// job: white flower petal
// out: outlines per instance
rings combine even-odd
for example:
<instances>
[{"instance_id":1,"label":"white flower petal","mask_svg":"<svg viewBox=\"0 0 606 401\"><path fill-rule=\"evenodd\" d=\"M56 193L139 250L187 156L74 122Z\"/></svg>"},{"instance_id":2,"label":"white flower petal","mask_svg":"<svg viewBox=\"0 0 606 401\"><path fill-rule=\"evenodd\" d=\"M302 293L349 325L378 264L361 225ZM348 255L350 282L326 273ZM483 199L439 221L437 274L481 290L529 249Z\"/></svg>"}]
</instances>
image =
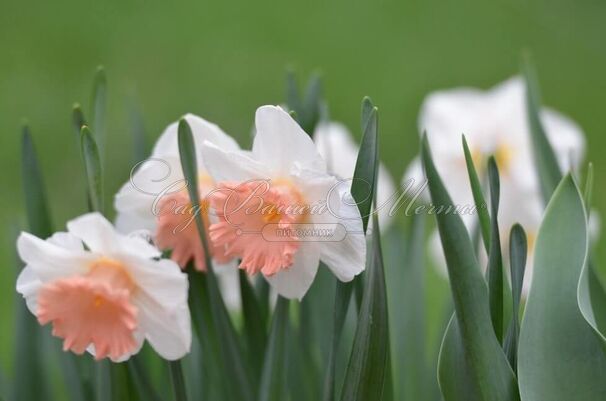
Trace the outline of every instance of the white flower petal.
<instances>
[{"instance_id":1,"label":"white flower petal","mask_svg":"<svg viewBox=\"0 0 606 401\"><path fill-rule=\"evenodd\" d=\"M366 242L361 219L359 211L351 195L345 193L342 198L346 198L339 210L339 216L338 223L345 227L347 234L341 241L326 241L318 243L321 250L320 258L330 269L340 281L347 282L352 280L355 276L363 271L365 267L366 253Z\"/></svg>"},{"instance_id":2,"label":"white flower petal","mask_svg":"<svg viewBox=\"0 0 606 401\"><path fill-rule=\"evenodd\" d=\"M215 182L228 181L245 181L256 178L269 178L269 172L265 166L252 158L251 155L241 151L226 151L209 142L205 142L201 148L205 166L207 170Z\"/></svg>"},{"instance_id":3,"label":"white flower petal","mask_svg":"<svg viewBox=\"0 0 606 401\"><path fill-rule=\"evenodd\" d=\"M266 276L266 279L279 295L291 299L302 299L310 287L315 277L319 265L320 255L318 247L314 244L310 242L301 242L294 259L293 265L287 269L279 272L272 276Z\"/></svg>"},{"instance_id":4,"label":"white flower petal","mask_svg":"<svg viewBox=\"0 0 606 401\"><path fill-rule=\"evenodd\" d=\"M136 306L140 309L138 316L140 328L145 334L147 339L156 352L165 359L170 360L176 360L181 358L189 352L191 347L191 324L190 315L187 303L182 304L178 307L168 311L145 294L137 298Z\"/></svg>"},{"instance_id":5,"label":"white flower petal","mask_svg":"<svg viewBox=\"0 0 606 401\"><path fill-rule=\"evenodd\" d=\"M142 258L135 254L131 255L124 255L120 258L128 269L135 282L139 291L145 294L155 302L165 308L170 309L187 302L188 284L187 275L183 273L177 264L173 261L169 259L165 259L155 260Z\"/></svg>"},{"instance_id":6,"label":"white flower petal","mask_svg":"<svg viewBox=\"0 0 606 401\"><path fill-rule=\"evenodd\" d=\"M42 283L32 268L26 266L21 272L17 278L16 289L25 299L28 308L32 314L36 315L37 311L37 295Z\"/></svg>"},{"instance_id":7,"label":"white flower petal","mask_svg":"<svg viewBox=\"0 0 606 401\"><path fill-rule=\"evenodd\" d=\"M120 247L117 234L109 221L98 212L93 212L78 217L68 222L67 226L69 233L81 239L92 252L99 253L112 253L117 251Z\"/></svg>"},{"instance_id":8,"label":"white flower petal","mask_svg":"<svg viewBox=\"0 0 606 401\"><path fill-rule=\"evenodd\" d=\"M255 121L257 134L254 139L252 151L256 159L266 164L273 170L274 174L284 175L288 173L296 162L304 168L321 171L326 171L326 165L311 139L288 113L278 106L263 106L257 109Z\"/></svg>"},{"instance_id":9,"label":"white flower petal","mask_svg":"<svg viewBox=\"0 0 606 401\"><path fill-rule=\"evenodd\" d=\"M31 268L40 281L45 282L67 276L79 274L85 271L86 267L94 258L89 252L68 249L36 237L28 233L22 232L17 241L17 247L20 258Z\"/></svg>"},{"instance_id":10,"label":"white flower petal","mask_svg":"<svg viewBox=\"0 0 606 401\"><path fill-rule=\"evenodd\" d=\"M226 150L235 150L239 149L237 142L220 129L217 125L213 124L198 116L191 114L184 115L184 117L190 126L197 150L205 140L210 142ZM152 157L161 157L169 155L179 155L178 144L178 121L168 126L156 143L152 152Z\"/></svg>"},{"instance_id":11,"label":"white flower petal","mask_svg":"<svg viewBox=\"0 0 606 401\"><path fill-rule=\"evenodd\" d=\"M145 229L155 232L156 222L156 216L154 212L154 206L163 196L183 189L185 184L179 159L178 156L164 156L160 158L151 158L140 164L128 182L123 185L114 198L114 206L118 213L116 223L117 228L120 232L127 233L134 230Z\"/></svg>"}]
</instances>

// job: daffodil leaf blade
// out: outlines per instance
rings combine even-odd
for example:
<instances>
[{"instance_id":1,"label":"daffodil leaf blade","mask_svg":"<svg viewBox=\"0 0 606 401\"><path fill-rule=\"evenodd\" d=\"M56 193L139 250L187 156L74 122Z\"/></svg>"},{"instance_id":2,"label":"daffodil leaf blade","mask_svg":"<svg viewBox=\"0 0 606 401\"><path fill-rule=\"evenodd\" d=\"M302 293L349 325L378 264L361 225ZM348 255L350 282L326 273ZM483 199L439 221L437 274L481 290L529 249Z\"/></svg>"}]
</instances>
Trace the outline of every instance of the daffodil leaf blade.
<instances>
[{"instance_id":1,"label":"daffodil leaf blade","mask_svg":"<svg viewBox=\"0 0 606 401\"><path fill-rule=\"evenodd\" d=\"M81 150L84 163L87 185L91 206L93 211L103 212L103 201L104 197L103 184L102 169L97 145L90 130L87 126L83 126L81 130Z\"/></svg>"},{"instance_id":2,"label":"daffodil leaf blade","mask_svg":"<svg viewBox=\"0 0 606 401\"><path fill-rule=\"evenodd\" d=\"M425 216L413 214L406 235L400 225L392 224L391 228L383 237L386 244L385 262L390 333L394 379L394 390L397 400L414 401L427 398L427 388L429 368L426 363L427 333L426 327L425 282L424 244L425 236Z\"/></svg>"},{"instance_id":3,"label":"daffodil leaf blade","mask_svg":"<svg viewBox=\"0 0 606 401\"><path fill-rule=\"evenodd\" d=\"M363 224L363 229L366 232L371 211L371 207L374 196L378 166L378 120L377 109L372 104L369 98L365 98L362 104L362 124L363 136L361 141L360 150L356 161L351 189L351 193L359 209Z\"/></svg>"},{"instance_id":4,"label":"daffodil leaf blade","mask_svg":"<svg viewBox=\"0 0 606 401\"><path fill-rule=\"evenodd\" d=\"M97 143L99 147L100 156L104 154L106 137L106 128L107 88L107 79L105 70L103 66L98 66L93 81L93 88L91 102L91 126Z\"/></svg>"},{"instance_id":5,"label":"daffodil leaf blade","mask_svg":"<svg viewBox=\"0 0 606 401\"><path fill-rule=\"evenodd\" d=\"M538 173L542 196L545 205L548 203L554 190L562 179L562 174L553 148L549 141L541 119L541 108L540 91L535 71L530 59L527 57L524 62L523 69L526 88L525 101L526 99L526 108L535 163Z\"/></svg>"},{"instance_id":6,"label":"daffodil leaf blade","mask_svg":"<svg viewBox=\"0 0 606 401\"><path fill-rule=\"evenodd\" d=\"M141 360L141 355L140 354L132 356L128 361L127 365L129 373L132 378L139 400L161 401L161 399L153 385L146 369Z\"/></svg>"},{"instance_id":7,"label":"daffodil leaf blade","mask_svg":"<svg viewBox=\"0 0 606 401\"><path fill-rule=\"evenodd\" d=\"M548 205L536 240L533 269L533 278L521 326L518 357L518 372L521 396L526 401L545 400L562 401L566 400L585 401L602 399L606 393L606 383L603 379L606 372L606 354L603 349L603 344L585 320L577 302L578 282L587 260L588 242L586 215L581 195L570 173L558 185Z\"/></svg>"},{"instance_id":8,"label":"daffodil leaf blade","mask_svg":"<svg viewBox=\"0 0 606 401\"><path fill-rule=\"evenodd\" d=\"M323 88L321 75L316 73L312 75L309 79L305 93L305 96L303 100L303 105L304 115L302 116L301 125L305 132L312 136L317 125L320 119L322 103Z\"/></svg>"},{"instance_id":9,"label":"daffodil leaf blade","mask_svg":"<svg viewBox=\"0 0 606 401\"><path fill-rule=\"evenodd\" d=\"M347 401L380 400L385 395L388 399L392 394L391 389L386 389L386 384L392 382L388 379L390 372L388 365L390 358L388 314L384 268L378 219L377 214L373 212L372 244L370 248L370 254L367 260L366 277L364 285L364 291L352 348L340 400Z\"/></svg>"},{"instance_id":10,"label":"daffodil leaf blade","mask_svg":"<svg viewBox=\"0 0 606 401\"><path fill-rule=\"evenodd\" d=\"M195 220L200 240L205 255L206 269L206 282L210 304L210 311L213 324L216 330L219 345L220 359L226 377L231 377L236 383L230 382L227 386L228 392L234 400L252 401L254 394L252 383L246 368L241 345L237 333L229 315L221 294L210 256L210 250L201 213L196 213ZM187 183L187 188L190 200L193 205L200 205L198 190L198 180L197 163L193 135L190 126L183 117L178 123L178 145L182 170Z\"/></svg>"},{"instance_id":11,"label":"daffodil leaf blade","mask_svg":"<svg viewBox=\"0 0 606 401\"><path fill-rule=\"evenodd\" d=\"M79 143L80 140L81 130L83 126L88 125L80 104L77 103L73 105L72 112L72 125L75 136Z\"/></svg>"},{"instance_id":12,"label":"daffodil leaf blade","mask_svg":"<svg viewBox=\"0 0 606 401\"><path fill-rule=\"evenodd\" d=\"M519 314L527 254L527 238L524 230L520 224L515 224L511 229L509 242L510 252L510 270L512 290L512 313L511 322L508 329L504 349L510 363L515 372L517 369L517 361L519 334L520 327L519 322Z\"/></svg>"},{"instance_id":13,"label":"daffodil leaf blade","mask_svg":"<svg viewBox=\"0 0 606 401\"><path fill-rule=\"evenodd\" d=\"M465 158L470 184L478 217L484 246L487 253L489 252L490 244L491 221L488 213L487 202L486 202L482 191L482 187L474 164L472 155L465 137L463 134L462 139Z\"/></svg>"},{"instance_id":14,"label":"daffodil leaf blade","mask_svg":"<svg viewBox=\"0 0 606 401\"><path fill-rule=\"evenodd\" d=\"M335 400L336 374L337 355L344 325L354 286L354 281L346 282L342 282L337 280L336 283L335 295L331 344L326 365L326 373L324 379L322 398L323 401L331 401Z\"/></svg>"},{"instance_id":15,"label":"daffodil leaf blade","mask_svg":"<svg viewBox=\"0 0 606 401\"><path fill-rule=\"evenodd\" d=\"M267 334L262 311L257 297L245 271L241 269L238 269L243 319L244 321L244 331L247 342L248 354L253 372L257 372L260 374L262 370L262 360L259 356L264 355L267 342ZM257 377L257 383L259 378Z\"/></svg>"},{"instance_id":16,"label":"daffodil leaf blade","mask_svg":"<svg viewBox=\"0 0 606 401\"><path fill-rule=\"evenodd\" d=\"M259 396L259 401L280 401L288 398L287 393L287 384L288 338L289 314L289 300L278 295L278 298L273 316L267 348L265 354L260 387Z\"/></svg>"},{"instance_id":17,"label":"daffodil leaf blade","mask_svg":"<svg viewBox=\"0 0 606 401\"><path fill-rule=\"evenodd\" d=\"M27 125L23 127L22 138L22 173L26 207L27 218L29 225L30 232L42 238L46 238L52 234L52 225L47 200L46 191L37 155L29 127Z\"/></svg>"},{"instance_id":18,"label":"daffodil leaf blade","mask_svg":"<svg viewBox=\"0 0 606 401\"><path fill-rule=\"evenodd\" d=\"M504 291L503 268L500 239L498 220L498 216L500 192L500 182L498 170L494 157L490 157L488 161L488 172L491 204L490 227L490 242L488 255L489 255L487 271L487 276L489 291L489 300L491 315L494 330L498 341L502 342L503 336L504 316L503 318L504 306Z\"/></svg>"},{"instance_id":19,"label":"daffodil leaf blade","mask_svg":"<svg viewBox=\"0 0 606 401\"><path fill-rule=\"evenodd\" d=\"M454 370L464 370L468 376L469 392L494 401L519 401L516 379L498 340L494 332L489 304L488 288L479 268L473 247L466 228L461 218L454 210L454 205L434 165L426 135L422 139L422 158L433 205L442 209L435 214L447 264L451 289L460 338L454 339L461 344L462 352L455 353L453 349L443 349L441 355L464 355L465 359L451 358L450 362L459 362L454 366L449 367ZM457 384L451 382L453 375L439 375L439 379L445 401L461 400L458 394L444 389L455 388ZM441 360L443 373L446 360Z\"/></svg>"}]
</instances>

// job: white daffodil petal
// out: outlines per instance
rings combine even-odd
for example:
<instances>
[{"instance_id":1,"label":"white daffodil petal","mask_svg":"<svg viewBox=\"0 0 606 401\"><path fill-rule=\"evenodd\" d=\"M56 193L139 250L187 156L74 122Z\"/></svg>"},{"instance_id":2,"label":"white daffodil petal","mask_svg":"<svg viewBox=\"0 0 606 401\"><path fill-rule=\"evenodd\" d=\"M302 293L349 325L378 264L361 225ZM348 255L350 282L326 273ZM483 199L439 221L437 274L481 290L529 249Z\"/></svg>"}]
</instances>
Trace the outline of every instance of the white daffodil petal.
<instances>
[{"instance_id":1,"label":"white daffodil petal","mask_svg":"<svg viewBox=\"0 0 606 401\"><path fill-rule=\"evenodd\" d=\"M144 259L134 255L123 255L121 258L125 263L131 275L136 278L138 290L143 292L158 304L170 309L187 302L188 284L187 276L183 273L179 267L174 261L167 259L154 260L150 259Z\"/></svg>"},{"instance_id":2,"label":"white daffodil petal","mask_svg":"<svg viewBox=\"0 0 606 401\"><path fill-rule=\"evenodd\" d=\"M114 198L114 205L117 211L116 225L119 231L126 233L134 230L143 229L154 231L156 226L157 210L158 204L163 196L183 190L186 186L178 156L165 156L161 158L151 158L140 164L127 183L123 185Z\"/></svg>"},{"instance_id":3,"label":"white daffodil petal","mask_svg":"<svg viewBox=\"0 0 606 401\"><path fill-rule=\"evenodd\" d=\"M117 251L120 247L117 234L109 221L98 212L94 212L83 215L68 222L67 226L69 233L81 239L92 252L105 253L109 253Z\"/></svg>"},{"instance_id":4,"label":"white daffodil petal","mask_svg":"<svg viewBox=\"0 0 606 401\"><path fill-rule=\"evenodd\" d=\"M295 256L292 266L271 276L266 276L267 280L277 293L285 298L301 300L310 287L316 275L320 259L320 253L317 244L309 242L301 242L298 250Z\"/></svg>"},{"instance_id":5,"label":"white daffodil petal","mask_svg":"<svg viewBox=\"0 0 606 401\"><path fill-rule=\"evenodd\" d=\"M37 295L42 283L32 268L26 266L21 272L17 278L16 289L25 299L28 308L32 314L36 315L37 311Z\"/></svg>"},{"instance_id":6,"label":"white daffodil petal","mask_svg":"<svg viewBox=\"0 0 606 401\"><path fill-rule=\"evenodd\" d=\"M209 122L201 117L191 114L186 114L184 117L190 126L197 150L202 144L206 140L226 150L235 150L239 149L237 142L220 129L217 125ZM152 157L162 157L168 155L179 155L178 144L178 121L168 126L156 143L152 152Z\"/></svg>"},{"instance_id":7,"label":"white daffodil petal","mask_svg":"<svg viewBox=\"0 0 606 401\"><path fill-rule=\"evenodd\" d=\"M20 258L33 270L38 278L43 282L71 275L79 274L85 271L87 264L94 258L86 252L67 249L36 237L28 233L21 233L17 241L17 247Z\"/></svg>"},{"instance_id":8,"label":"white daffodil petal","mask_svg":"<svg viewBox=\"0 0 606 401\"><path fill-rule=\"evenodd\" d=\"M338 224L342 225L345 229L346 233L345 237L339 241L327 241L318 243L321 250L320 258L330 269L340 281L347 282L352 280L355 276L363 271L365 267L366 253L366 242L359 210L350 194L344 193L342 197L343 201L339 209Z\"/></svg>"},{"instance_id":9,"label":"white daffodil petal","mask_svg":"<svg viewBox=\"0 0 606 401\"><path fill-rule=\"evenodd\" d=\"M189 310L186 303L170 311L165 309L148 296L144 295L137 298L136 304L139 309L139 315L140 327L145 333L147 338L151 345L158 354L165 359L170 360L176 360L181 358L187 354L190 350L191 344L191 323Z\"/></svg>"},{"instance_id":10,"label":"white daffodil petal","mask_svg":"<svg viewBox=\"0 0 606 401\"><path fill-rule=\"evenodd\" d=\"M298 163L304 168L325 172L327 167L311 139L288 113L278 106L263 106L257 109L255 120L256 128L256 135L254 139L252 151L256 160L261 160L269 166L275 174L287 174L294 163Z\"/></svg>"},{"instance_id":11,"label":"white daffodil petal","mask_svg":"<svg viewBox=\"0 0 606 401\"><path fill-rule=\"evenodd\" d=\"M251 157L250 154L240 151L226 151L209 142L205 142L201 147L201 151L205 166L207 170L215 182L230 181L245 181L256 178L266 178L270 175L266 167Z\"/></svg>"}]
</instances>

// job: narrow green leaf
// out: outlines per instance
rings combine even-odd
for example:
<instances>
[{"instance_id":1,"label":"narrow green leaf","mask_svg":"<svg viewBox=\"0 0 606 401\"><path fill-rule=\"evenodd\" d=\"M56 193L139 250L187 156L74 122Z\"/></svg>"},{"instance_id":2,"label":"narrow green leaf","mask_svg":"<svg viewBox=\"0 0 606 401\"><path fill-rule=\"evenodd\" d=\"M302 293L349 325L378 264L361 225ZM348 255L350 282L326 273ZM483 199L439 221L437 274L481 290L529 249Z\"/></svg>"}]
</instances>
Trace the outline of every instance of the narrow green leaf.
<instances>
[{"instance_id":1,"label":"narrow green leaf","mask_svg":"<svg viewBox=\"0 0 606 401\"><path fill-rule=\"evenodd\" d=\"M458 400L464 401L475 400L506 401L519 400L516 380L494 332L491 319L488 290L479 268L475 253L466 228L460 216L455 212L453 203L433 163L426 135L422 139L422 157L433 205L437 208L435 213L446 259L455 310L456 319L451 322L451 327L456 321L458 333L453 333L449 329L445 335L445 340L452 339L452 343L444 341L440 357L439 382L445 401ZM467 382L472 388L465 389L469 392L468 398L461 398L460 385L456 380L463 374L468 375ZM457 352L448 348L453 343L460 343L461 347ZM446 358L445 356L454 354L464 358ZM457 362L450 367L447 362Z\"/></svg>"},{"instance_id":2,"label":"narrow green leaf","mask_svg":"<svg viewBox=\"0 0 606 401\"><path fill-rule=\"evenodd\" d=\"M335 399L335 387L336 365L337 354L339 346L344 323L347 312L349 306L354 285L354 280L346 283L337 280L336 285L334 307L334 317L331 343L331 347L329 351L323 390L323 401L331 401Z\"/></svg>"},{"instance_id":3,"label":"narrow green leaf","mask_svg":"<svg viewBox=\"0 0 606 401\"><path fill-rule=\"evenodd\" d=\"M593 165L590 161L587 168L587 173L584 191L584 203L587 209L589 209L590 208L591 204L593 185ZM587 211L589 215L589 210Z\"/></svg>"},{"instance_id":4,"label":"narrow green leaf","mask_svg":"<svg viewBox=\"0 0 606 401\"><path fill-rule=\"evenodd\" d=\"M313 74L310 78L307 87L303 104L303 108L304 114L301 123L302 128L311 136L314 132L317 125L320 120L321 109L322 105L322 89L323 89L321 76L318 74Z\"/></svg>"},{"instance_id":5,"label":"narrow green leaf","mask_svg":"<svg viewBox=\"0 0 606 401\"><path fill-rule=\"evenodd\" d=\"M203 397L204 400L226 399L228 393L224 377L220 352L219 341L217 337L217 331L212 320L212 313L210 307L210 299L208 293L208 287L206 283L206 275L201 274L194 269L193 265L189 265L186 271L188 275L189 283L188 301L192 317L193 325L195 330L203 360L201 364L202 374L200 378Z\"/></svg>"},{"instance_id":6,"label":"narrow green leaf","mask_svg":"<svg viewBox=\"0 0 606 401\"><path fill-rule=\"evenodd\" d=\"M360 149L356 163L352 182L351 193L359 208L363 223L363 228L365 232L367 228L370 215L376 181L378 167L378 148L377 139L378 125L377 108L373 106L369 98L364 98L362 105L362 120L363 134Z\"/></svg>"},{"instance_id":7,"label":"narrow green leaf","mask_svg":"<svg viewBox=\"0 0 606 401\"><path fill-rule=\"evenodd\" d=\"M178 360L176 361L170 361L168 362L171 379L171 383L173 392L173 396L175 401L187 401L187 395L181 362Z\"/></svg>"},{"instance_id":8,"label":"narrow green leaf","mask_svg":"<svg viewBox=\"0 0 606 401\"><path fill-rule=\"evenodd\" d=\"M263 313L257 297L245 271L239 268L239 279L242 304L242 310L244 322L244 330L247 342L250 364L255 376L258 380L263 365L263 362L260 356L265 354L265 350L267 342L267 335L264 323Z\"/></svg>"},{"instance_id":9,"label":"narrow green leaf","mask_svg":"<svg viewBox=\"0 0 606 401\"><path fill-rule=\"evenodd\" d=\"M103 66L99 66L96 70L93 85L91 105L91 112L92 130L95 135L95 141L99 146L100 159L103 159L105 147L106 129L106 118L107 96L107 80L105 70Z\"/></svg>"},{"instance_id":10,"label":"narrow green leaf","mask_svg":"<svg viewBox=\"0 0 606 401\"><path fill-rule=\"evenodd\" d=\"M87 126L83 126L81 130L81 150L84 162L86 176L88 189L92 210L103 213L103 198L104 200L102 173L98 149L89 128Z\"/></svg>"},{"instance_id":11,"label":"narrow green leaf","mask_svg":"<svg viewBox=\"0 0 606 401\"><path fill-rule=\"evenodd\" d=\"M477 174L473 161L473 159L465 137L463 134L462 139L466 164L472 192L478 217L484 246L487 253L489 252L490 244L491 220L487 208L487 204L484 198L480 181Z\"/></svg>"},{"instance_id":12,"label":"narrow green leaf","mask_svg":"<svg viewBox=\"0 0 606 401\"><path fill-rule=\"evenodd\" d=\"M127 362L130 375L132 378L138 394L138 399L145 401L161 401L161 399L153 385L149 376L141 359L141 355L134 355Z\"/></svg>"},{"instance_id":13,"label":"narrow green leaf","mask_svg":"<svg viewBox=\"0 0 606 401\"><path fill-rule=\"evenodd\" d=\"M527 240L526 235L521 225L515 224L511 229L509 242L510 246L510 270L512 289L512 316L504 348L514 372L517 371L517 355L520 325L519 320L519 312L527 254Z\"/></svg>"},{"instance_id":14,"label":"narrow green leaf","mask_svg":"<svg viewBox=\"0 0 606 401\"><path fill-rule=\"evenodd\" d=\"M95 363L96 380L95 387L95 397L96 401L112 401L113 385L111 373L111 369L109 360L105 359Z\"/></svg>"},{"instance_id":15,"label":"narrow green leaf","mask_svg":"<svg viewBox=\"0 0 606 401\"><path fill-rule=\"evenodd\" d=\"M281 401L287 399L286 392L288 387L286 386L288 353L287 348L287 334L289 314L289 303L288 299L279 296L276 305L272 322L268 345L266 350L259 394L259 401Z\"/></svg>"},{"instance_id":16,"label":"narrow green leaf","mask_svg":"<svg viewBox=\"0 0 606 401\"><path fill-rule=\"evenodd\" d=\"M384 270L377 213L373 213L372 244L366 270L366 278L364 292L352 349L341 396L341 401L352 401L381 400L384 394L392 395L391 389L386 389L386 379L389 371L388 367L389 359L389 329Z\"/></svg>"},{"instance_id":17,"label":"narrow green leaf","mask_svg":"<svg viewBox=\"0 0 606 401\"><path fill-rule=\"evenodd\" d=\"M195 217L196 225L204 252L207 266L206 281L213 323L216 329L220 347L220 359L225 371L225 377L229 377L233 380L226 384L234 400L247 401L254 399L254 392L244 364L242 352L235 329L224 304L212 264L202 216L198 212ZM180 157L184 176L187 181L189 196L192 204L199 205L197 165L194 141L191 129L185 119L180 119L178 129L178 137Z\"/></svg>"},{"instance_id":18,"label":"narrow green leaf","mask_svg":"<svg viewBox=\"0 0 606 401\"><path fill-rule=\"evenodd\" d=\"M587 259L588 248L586 215L581 195L571 175L567 175L558 186L547 208L536 241L533 270L533 278L521 326L518 357L518 371L521 396L524 401L570 401L601 400L606 394L606 355L602 350L603 345L585 321L577 303L577 283Z\"/></svg>"},{"instance_id":19,"label":"narrow green leaf","mask_svg":"<svg viewBox=\"0 0 606 401\"><path fill-rule=\"evenodd\" d=\"M26 207L27 217L29 228L31 233L42 238L49 237L52 233L52 225L46 199L46 191L41 172L35 148L32 139L29 127L25 125L22 132L22 173Z\"/></svg>"},{"instance_id":20,"label":"narrow green leaf","mask_svg":"<svg viewBox=\"0 0 606 401\"><path fill-rule=\"evenodd\" d=\"M488 169L490 193L491 205L491 217L490 222L491 232L490 236L489 257L487 271L487 278L489 289L489 300L493 327L498 341L502 343L503 333L503 302L504 290L503 269L499 229L498 224L498 214L500 191L500 185L498 169L494 157L490 157L488 161Z\"/></svg>"},{"instance_id":21,"label":"narrow green leaf","mask_svg":"<svg viewBox=\"0 0 606 401\"><path fill-rule=\"evenodd\" d=\"M302 109L302 102L298 87L298 84L293 70L288 70L286 78L286 102L289 109L296 112L298 115Z\"/></svg>"},{"instance_id":22,"label":"narrow green leaf","mask_svg":"<svg viewBox=\"0 0 606 401\"><path fill-rule=\"evenodd\" d=\"M84 125L87 125L83 112L79 103L74 103L72 110L72 124L75 137L79 143L80 142L81 130Z\"/></svg>"},{"instance_id":23,"label":"narrow green leaf","mask_svg":"<svg viewBox=\"0 0 606 401\"><path fill-rule=\"evenodd\" d=\"M386 244L385 264L386 268L388 306L390 313L389 317L391 346L393 359L394 382L396 399L404 401L416 401L428 398L427 389L429 368L426 363L427 333L426 327L425 282L425 265L424 261L425 241L424 229L426 217L422 215L413 214L405 237L402 229L394 223L391 230L383 237ZM431 377L434 381L435 370L431 370Z\"/></svg>"},{"instance_id":24,"label":"narrow green leaf","mask_svg":"<svg viewBox=\"0 0 606 401\"><path fill-rule=\"evenodd\" d=\"M548 203L554 190L562 179L562 174L559 168L558 162L553 149L548 139L541 120L541 110L540 91L534 68L529 57L525 57L523 68L526 85L526 102L527 116L529 124L535 162L539 177L544 203Z\"/></svg>"}]
</instances>

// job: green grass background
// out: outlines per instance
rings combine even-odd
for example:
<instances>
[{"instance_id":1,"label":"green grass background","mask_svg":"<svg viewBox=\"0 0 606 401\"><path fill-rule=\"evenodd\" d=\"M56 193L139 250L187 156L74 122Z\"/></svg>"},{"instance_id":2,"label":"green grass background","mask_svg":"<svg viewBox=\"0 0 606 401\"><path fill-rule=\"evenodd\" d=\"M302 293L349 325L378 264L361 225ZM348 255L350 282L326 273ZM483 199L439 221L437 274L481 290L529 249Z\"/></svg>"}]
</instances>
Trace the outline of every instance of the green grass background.
<instances>
[{"instance_id":1,"label":"green grass background","mask_svg":"<svg viewBox=\"0 0 606 401\"><path fill-rule=\"evenodd\" d=\"M255 109L261 104L283 102L285 70L292 66L302 77L319 70L323 75L331 116L351 126L358 137L359 105L363 95L370 95L380 109L381 157L397 181L418 149L416 118L422 98L431 90L462 85L488 87L516 73L522 51L529 48L537 64L545 102L576 119L588 135L588 158L595 163L594 203L602 211L606 210L604 147L606 143L606 3L602 0L504 0L333 1L270 2L263 0L241 2L100 1L25 1L0 0L0 221L0 363L9 372L12 356L15 265L14 234L25 226L20 167L20 127L23 117L30 122L45 174L55 226L61 229L65 221L84 212L86 207L80 159L70 123L72 102L80 101L88 114L93 71L98 64L106 65L109 83L109 109L106 187L109 205L111 196L127 178L133 161L128 106L138 103L143 112L150 144L167 124L189 111L215 122L247 147ZM605 252L598 248L599 259L604 260Z\"/></svg>"}]
</instances>

